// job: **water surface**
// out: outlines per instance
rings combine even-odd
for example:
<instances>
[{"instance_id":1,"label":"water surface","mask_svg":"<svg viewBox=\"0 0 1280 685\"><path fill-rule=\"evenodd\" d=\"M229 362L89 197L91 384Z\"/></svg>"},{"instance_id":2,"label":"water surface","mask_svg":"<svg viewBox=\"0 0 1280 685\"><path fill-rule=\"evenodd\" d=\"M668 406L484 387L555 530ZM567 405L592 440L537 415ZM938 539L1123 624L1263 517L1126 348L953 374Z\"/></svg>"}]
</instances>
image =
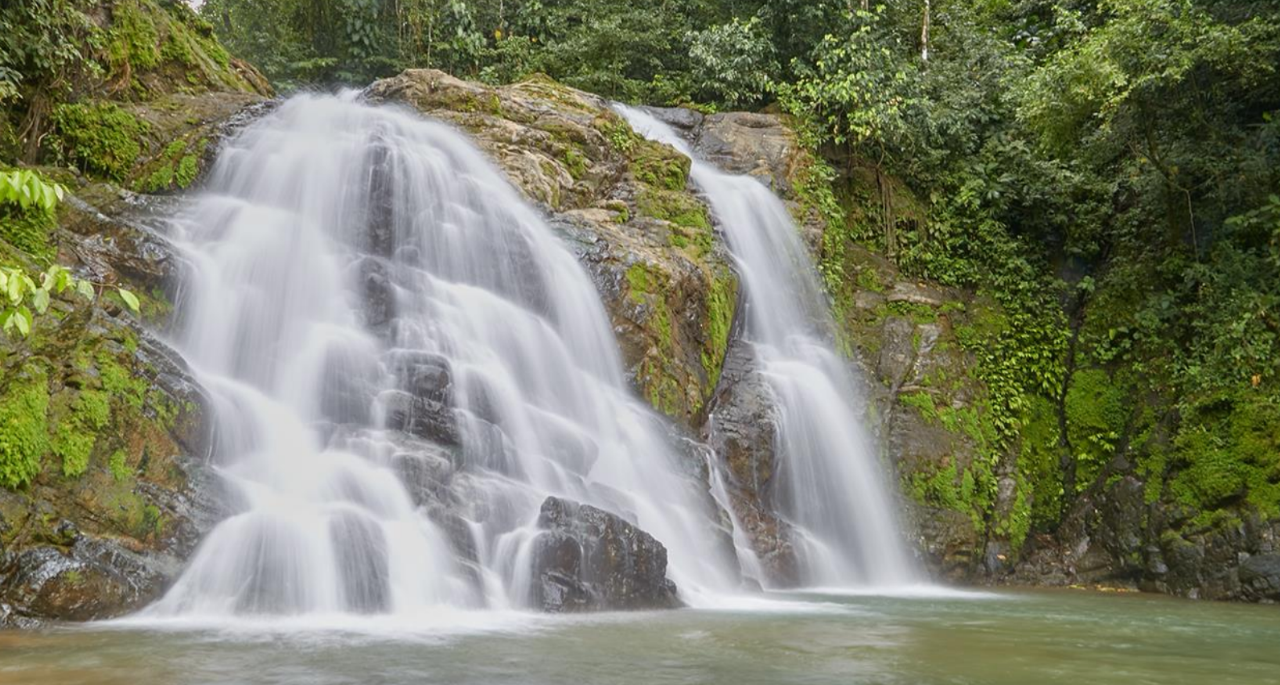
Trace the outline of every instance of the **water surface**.
<instances>
[{"instance_id":1,"label":"water surface","mask_svg":"<svg viewBox=\"0 0 1280 685\"><path fill-rule=\"evenodd\" d=\"M323 626L323 621L255 625L242 621L215 627L123 623L55 628L35 633L0 633L0 683L138 685L230 683L263 684L645 684L938 684L1047 685L1055 683L1272 684L1280 681L1280 608L1187 601L1151 596L1049 591L912 597L792 595L735 609L561 617L499 612L472 612L415 621L341 618L338 626Z\"/></svg>"}]
</instances>

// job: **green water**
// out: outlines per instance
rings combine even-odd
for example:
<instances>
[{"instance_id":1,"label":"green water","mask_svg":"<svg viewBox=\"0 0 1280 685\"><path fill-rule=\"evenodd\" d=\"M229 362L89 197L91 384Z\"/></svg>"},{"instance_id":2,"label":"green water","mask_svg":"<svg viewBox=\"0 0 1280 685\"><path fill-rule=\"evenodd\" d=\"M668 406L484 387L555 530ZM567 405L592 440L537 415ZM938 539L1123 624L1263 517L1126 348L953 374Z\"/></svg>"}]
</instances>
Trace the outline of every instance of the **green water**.
<instances>
[{"instance_id":1,"label":"green water","mask_svg":"<svg viewBox=\"0 0 1280 685\"><path fill-rule=\"evenodd\" d=\"M321 630L310 620L286 627L238 626L191 628L121 625L57 628L35 633L0 633L0 683L136 685L203 683L340 684L726 684L914 684L952 683L1017 684L1280 684L1280 607L1182 601L1160 597L1063 591L1006 593L978 598L918 598L790 596L787 603L748 610L693 610L570 618L483 614L441 618L435 628L374 620Z\"/></svg>"}]
</instances>

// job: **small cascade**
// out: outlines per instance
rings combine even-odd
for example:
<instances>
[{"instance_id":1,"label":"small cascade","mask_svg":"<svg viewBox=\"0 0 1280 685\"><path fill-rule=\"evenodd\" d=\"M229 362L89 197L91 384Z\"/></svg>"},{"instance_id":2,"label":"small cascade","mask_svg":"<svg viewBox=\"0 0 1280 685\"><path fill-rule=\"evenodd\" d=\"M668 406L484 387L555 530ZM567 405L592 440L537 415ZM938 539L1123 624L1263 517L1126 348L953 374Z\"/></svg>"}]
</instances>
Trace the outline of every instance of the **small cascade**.
<instances>
[{"instance_id":1,"label":"small cascade","mask_svg":"<svg viewBox=\"0 0 1280 685\"><path fill-rule=\"evenodd\" d=\"M691 178L705 194L717 220L726 233L747 297L746 337L753 349L758 368L772 392L777 425L776 445L780 483L774 504L780 517L790 524L804 584L815 586L888 588L920 582L921 578L902 539L895 516L893 488L885 477L871 441L858 420L866 412L849 365L831 345L834 324L808 252L784 204L755 178L728 175L696 157L678 134L647 112L627 107L617 108L641 135L672 145L693 159Z\"/></svg>"},{"instance_id":2,"label":"small cascade","mask_svg":"<svg viewBox=\"0 0 1280 685\"><path fill-rule=\"evenodd\" d=\"M177 309L180 348L208 391L217 425L213 459L231 489L233 513L209 534L174 587L146 612L153 617L223 617L336 613L418 615L440 607L517 609L528 605L539 508L549 495L593 505L631 521L668 548L668 574L687 603L738 589L740 570L706 484L684 475L693 468L657 416L630 395L606 312L588 276L539 216L461 134L441 124L346 97L303 95L290 100L231 140L214 167L207 190L177 222L176 233L192 268Z\"/></svg>"}]
</instances>

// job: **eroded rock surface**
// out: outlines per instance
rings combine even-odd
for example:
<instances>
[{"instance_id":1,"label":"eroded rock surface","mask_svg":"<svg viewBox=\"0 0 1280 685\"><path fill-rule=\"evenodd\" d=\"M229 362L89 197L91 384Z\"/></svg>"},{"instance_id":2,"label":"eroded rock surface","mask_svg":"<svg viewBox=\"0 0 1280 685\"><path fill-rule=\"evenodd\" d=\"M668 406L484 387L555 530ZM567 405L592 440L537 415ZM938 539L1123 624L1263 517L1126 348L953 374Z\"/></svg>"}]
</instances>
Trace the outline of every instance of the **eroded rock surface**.
<instances>
[{"instance_id":1,"label":"eroded rock surface","mask_svg":"<svg viewBox=\"0 0 1280 685\"><path fill-rule=\"evenodd\" d=\"M552 613L598 610L675 608L680 605L674 584L666 576L667 552L664 546L650 535L620 517L591 506L551 497L542 504L538 525L544 532L537 539L534 560L532 593L535 606Z\"/></svg>"}]
</instances>

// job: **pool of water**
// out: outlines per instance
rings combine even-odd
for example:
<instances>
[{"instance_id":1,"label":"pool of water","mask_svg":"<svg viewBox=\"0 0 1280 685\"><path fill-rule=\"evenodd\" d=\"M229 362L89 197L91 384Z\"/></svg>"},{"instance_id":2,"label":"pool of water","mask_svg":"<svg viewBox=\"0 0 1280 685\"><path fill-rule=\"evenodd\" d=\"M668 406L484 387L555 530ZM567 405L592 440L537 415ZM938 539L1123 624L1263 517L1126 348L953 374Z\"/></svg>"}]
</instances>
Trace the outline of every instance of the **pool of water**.
<instances>
[{"instance_id":1,"label":"pool of water","mask_svg":"<svg viewBox=\"0 0 1280 685\"><path fill-rule=\"evenodd\" d=\"M136 685L237 683L254 684L618 684L963 684L1271 684L1280 683L1280 607L1184 601L1154 596L1040 591L987 593L930 593L896 597L826 594L776 595L723 609L560 617L521 614L463 613L404 620L336 618L226 625L121 622L52 628L32 633L0 632L0 683Z\"/></svg>"}]
</instances>

